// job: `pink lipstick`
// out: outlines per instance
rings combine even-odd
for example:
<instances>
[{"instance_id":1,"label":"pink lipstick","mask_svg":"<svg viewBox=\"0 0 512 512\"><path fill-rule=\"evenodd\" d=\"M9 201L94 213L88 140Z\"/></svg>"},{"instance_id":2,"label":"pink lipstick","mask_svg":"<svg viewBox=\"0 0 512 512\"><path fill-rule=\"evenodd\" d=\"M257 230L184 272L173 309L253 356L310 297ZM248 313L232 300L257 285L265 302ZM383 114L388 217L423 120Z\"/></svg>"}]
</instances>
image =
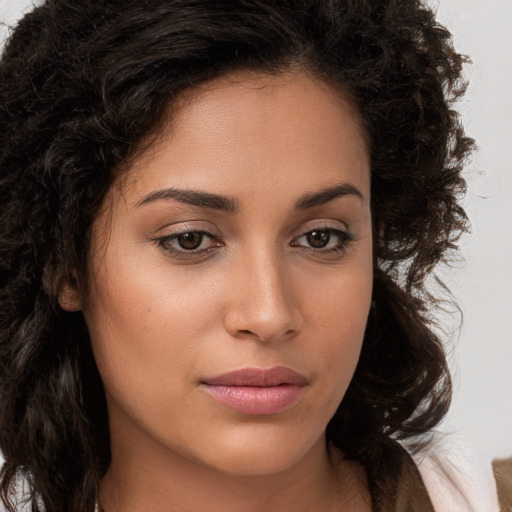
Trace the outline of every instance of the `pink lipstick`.
<instances>
[{"instance_id":1,"label":"pink lipstick","mask_svg":"<svg viewBox=\"0 0 512 512\"><path fill-rule=\"evenodd\" d=\"M296 403L302 394L305 387L308 383L306 377L286 367L277 366L268 369L256 368L245 368L226 373L206 380L201 383L204 390L212 397L224 405L241 412L254 415L263 415L276 414L289 408Z\"/></svg>"}]
</instances>

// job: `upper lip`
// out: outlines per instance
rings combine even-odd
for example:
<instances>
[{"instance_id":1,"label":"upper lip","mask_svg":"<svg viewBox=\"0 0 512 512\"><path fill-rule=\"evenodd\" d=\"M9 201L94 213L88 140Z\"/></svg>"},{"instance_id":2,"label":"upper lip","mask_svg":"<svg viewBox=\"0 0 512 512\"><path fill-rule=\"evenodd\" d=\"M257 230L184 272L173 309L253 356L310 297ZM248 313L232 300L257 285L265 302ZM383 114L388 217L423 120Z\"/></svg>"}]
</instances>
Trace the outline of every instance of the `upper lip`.
<instances>
[{"instance_id":1,"label":"upper lip","mask_svg":"<svg viewBox=\"0 0 512 512\"><path fill-rule=\"evenodd\" d=\"M244 368L232 371L204 380L203 383L208 385L227 386L240 386L269 387L287 384L292 384L304 386L308 382L305 376L295 371L283 366L276 366L271 368Z\"/></svg>"}]
</instances>

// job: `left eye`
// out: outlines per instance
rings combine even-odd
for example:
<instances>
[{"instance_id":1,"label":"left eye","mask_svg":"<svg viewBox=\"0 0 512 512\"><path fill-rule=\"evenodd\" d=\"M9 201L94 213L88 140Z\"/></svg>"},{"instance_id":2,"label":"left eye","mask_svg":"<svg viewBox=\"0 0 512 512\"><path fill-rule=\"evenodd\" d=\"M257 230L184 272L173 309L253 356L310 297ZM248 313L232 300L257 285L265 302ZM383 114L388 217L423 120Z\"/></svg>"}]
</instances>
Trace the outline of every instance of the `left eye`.
<instances>
[{"instance_id":1,"label":"left eye","mask_svg":"<svg viewBox=\"0 0 512 512\"><path fill-rule=\"evenodd\" d=\"M222 244L217 239L216 235L213 234L206 231L198 230L196 231L188 231L174 234L157 239L158 244L167 251L177 255L180 254L186 255L186 253L193 254L206 252L216 247L220 247Z\"/></svg>"},{"instance_id":2,"label":"left eye","mask_svg":"<svg viewBox=\"0 0 512 512\"><path fill-rule=\"evenodd\" d=\"M319 228L311 230L297 238L292 244L294 246L298 246L297 245L309 247L315 250L326 251L339 249L343 249L354 238L348 232L340 229L328 227L330 228Z\"/></svg>"},{"instance_id":3,"label":"left eye","mask_svg":"<svg viewBox=\"0 0 512 512\"><path fill-rule=\"evenodd\" d=\"M189 232L177 235L175 239L181 248L187 250L193 250L198 249L201 245L205 237L204 233L197 231L195 232Z\"/></svg>"}]
</instances>

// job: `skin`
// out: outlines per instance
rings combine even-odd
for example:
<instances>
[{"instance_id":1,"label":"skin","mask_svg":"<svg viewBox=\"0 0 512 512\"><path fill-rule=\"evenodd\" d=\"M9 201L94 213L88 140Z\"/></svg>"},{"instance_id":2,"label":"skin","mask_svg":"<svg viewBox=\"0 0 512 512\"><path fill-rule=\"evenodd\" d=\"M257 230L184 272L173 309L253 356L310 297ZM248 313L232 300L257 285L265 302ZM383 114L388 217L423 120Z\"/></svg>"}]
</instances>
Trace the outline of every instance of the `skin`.
<instances>
[{"instance_id":1,"label":"skin","mask_svg":"<svg viewBox=\"0 0 512 512\"><path fill-rule=\"evenodd\" d=\"M112 463L101 486L100 499L105 512L156 511L194 511L371 510L363 470L326 443L324 429L345 394L358 360L371 299L372 279L372 240L369 157L358 114L346 94L296 70L273 76L244 73L217 79L183 94L154 146L139 157L110 189L92 231L88 292L82 295L68 284L62 289L61 304L65 309L82 309L89 329L95 357L105 386L111 431ZM303 374L308 381L296 403L280 413L258 416L234 410L213 399L200 384L206 379L243 367L267 368L282 365ZM235 212L188 204L159 193L172 187L224 195L233 202ZM350 192L304 209L296 209L298 199L341 184ZM172 234L195 231L210 231L215 237L203 236L198 252L187 252ZM329 239L316 253L306 233L316 230Z\"/></svg>"}]
</instances>

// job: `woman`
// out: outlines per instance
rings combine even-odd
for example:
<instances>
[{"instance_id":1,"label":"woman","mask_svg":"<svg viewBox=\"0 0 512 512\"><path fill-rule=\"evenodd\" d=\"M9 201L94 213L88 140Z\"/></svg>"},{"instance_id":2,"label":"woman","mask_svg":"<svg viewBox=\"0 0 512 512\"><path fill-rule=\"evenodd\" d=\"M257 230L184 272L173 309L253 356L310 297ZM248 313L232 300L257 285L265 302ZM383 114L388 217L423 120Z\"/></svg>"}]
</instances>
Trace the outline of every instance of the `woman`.
<instances>
[{"instance_id":1,"label":"woman","mask_svg":"<svg viewBox=\"0 0 512 512\"><path fill-rule=\"evenodd\" d=\"M9 510L16 509L16 485L24 481L26 498L33 510L64 511L273 510L434 511L435 493L426 487L411 455L446 414L450 399L450 379L441 340L433 333L435 300L426 291L424 281L439 261L448 257L467 222L458 200L465 187L460 169L473 143L464 134L451 104L464 92L460 76L463 57L453 50L448 32L436 24L433 14L418 1L246 1L242 2L49 0L24 18L8 41L0 69L1 134L0 358L2 362L0 444L5 459L1 481L2 497Z\"/></svg>"}]
</instances>

